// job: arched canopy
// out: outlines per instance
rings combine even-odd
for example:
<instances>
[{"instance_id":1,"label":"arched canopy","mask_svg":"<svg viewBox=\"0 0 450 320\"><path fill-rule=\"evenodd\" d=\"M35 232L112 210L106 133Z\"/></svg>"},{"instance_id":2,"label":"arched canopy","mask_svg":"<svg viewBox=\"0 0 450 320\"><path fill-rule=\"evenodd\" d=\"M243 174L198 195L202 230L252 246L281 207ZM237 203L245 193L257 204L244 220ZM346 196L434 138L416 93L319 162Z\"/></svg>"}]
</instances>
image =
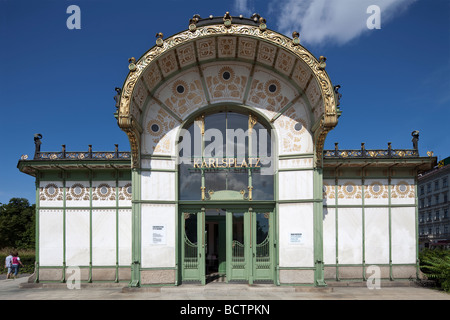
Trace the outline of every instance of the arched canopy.
<instances>
[{"instance_id":1,"label":"arched canopy","mask_svg":"<svg viewBox=\"0 0 450 320\"><path fill-rule=\"evenodd\" d=\"M308 123L306 125L313 138L315 165L321 167L324 142L328 132L336 126L338 117L334 89L321 61L317 60L313 55L295 40L265 28L265 24L252 23L252 20L234 17L220 24L218 17L209 22L204 19L190 25L189 29L163 40L162 35L157 39L157 44L148 51L138 61L130 60L130 70L122 89L117 119L119 127L126 132L130 140L132 155L132 167L140 167L141 137L147 126L143 119L150 105L156 105L172 118L176 122L182 123L196 110L205 106L229 102L263 108L266 116L274 122L284 113L288 114L295 104L301 102L307 110ZM277 93L280 83L290 88L282 94ZM233 66L248 70L235 76ZM187 81L179 75L196 74ZM235 79L233 87L226 84L229 78Z\"/></svg>"}]
</instances>

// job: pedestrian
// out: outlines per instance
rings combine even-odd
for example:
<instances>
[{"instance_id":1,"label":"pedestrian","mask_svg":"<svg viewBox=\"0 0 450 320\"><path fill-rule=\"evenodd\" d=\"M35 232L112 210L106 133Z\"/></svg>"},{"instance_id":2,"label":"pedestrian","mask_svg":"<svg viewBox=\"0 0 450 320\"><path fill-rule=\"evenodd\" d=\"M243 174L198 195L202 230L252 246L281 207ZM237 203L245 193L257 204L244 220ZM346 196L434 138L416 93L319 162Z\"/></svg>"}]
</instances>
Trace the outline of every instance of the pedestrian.
<instances>
[{"instance_id":1,"label":"pedestrian","mask_svg":"<svg viewBox=\"0 0 450 320\"><path fill-rule=\"evenodd\" d=\"M12 251L10 251L9 255L6 257L5 262L5 267L7 270L7 274L6 278L9 279L11 278L12 274L12 257L13 259Z\"/></svg>"},{"instance_id":2,"label":"pedestrian","mask_svg":"<svg viewBox=\"0 0 450 320\"><path fill-rule=\"evenodd\" d=\"M12 265L13 277L14 279L17 277L19 269L19 265L23 267L23 265L21 261L17 251L15 251L12 258Z\"/></svg>"}]
</instances>

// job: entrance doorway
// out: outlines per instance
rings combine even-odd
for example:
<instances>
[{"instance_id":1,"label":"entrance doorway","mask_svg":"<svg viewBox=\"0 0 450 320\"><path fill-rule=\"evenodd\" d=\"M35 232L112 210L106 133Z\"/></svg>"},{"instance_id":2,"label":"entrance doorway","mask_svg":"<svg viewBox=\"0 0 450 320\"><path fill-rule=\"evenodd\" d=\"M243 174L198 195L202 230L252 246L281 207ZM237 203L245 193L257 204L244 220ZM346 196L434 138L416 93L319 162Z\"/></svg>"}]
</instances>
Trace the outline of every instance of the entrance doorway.
<instances>
[{"instance_id":1,"label":"entrance doorway","mask_svg":"<svg viewBox=\"0 0 450 320\"><path fill-rule=\"evenodd\" d=\"M252 283L260 281L271 282L275 281L275 267L274 214L273 209L256 209L248 208L211 208L200 210L181 210L180 220L181 234L181 281L198 281L204 284L214 281L227 282L245 282Z\"/></svg>"},{"instance_id":2,"label":"entrance doorway","mask_svg":"<svg viewBox=\"0 0 450 320\"><path fill-rule=\"evenodd\" d=\"M206 282L217 281L222 282L226 281L226 211L223 209L205 209L205 225L206 255L205 268Z\"/></svg>"}]
</instances>

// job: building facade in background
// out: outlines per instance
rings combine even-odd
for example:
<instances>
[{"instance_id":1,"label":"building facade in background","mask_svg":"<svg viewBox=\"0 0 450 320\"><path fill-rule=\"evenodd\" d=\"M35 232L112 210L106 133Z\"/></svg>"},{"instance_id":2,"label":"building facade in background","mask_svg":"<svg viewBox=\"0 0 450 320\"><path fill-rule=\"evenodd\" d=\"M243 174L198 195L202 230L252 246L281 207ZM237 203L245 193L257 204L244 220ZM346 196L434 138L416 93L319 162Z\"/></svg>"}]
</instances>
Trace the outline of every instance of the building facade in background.
<instances>
[{"instance_id":1,"label":"building facade in background","mask_svg":"<svg viewBox=\"0 0 450 320\"><path fill-rule=\"evenodd\" d=\"M79 267L84 282L106 281L127 283L131 286L174 285L193 281L205 284L215 279L227 282L268 283L279 285L326 286L327 281L368 279L367 267L379 265L382 279L394 280L418 277L418 232L417 173L433 168L436 158L420 157L417 146L418 134L414 132L412 149L366 150L364 145L355 150L323 150L327 133L335 127L341 114L339 86L334 86L326 71L326 57L316 58L302 46L297 32L291 38L267 29L264 19L255 14L251 18L231 17L227 14L223 17L191 18L188 29L168 38L159 35L154 46L139 59L129 58L129 71L122 88L116 88L116 117L119 127L129 136L131 152L92 152L43 152L37 149L34 160L23 158L18 164L19 170L36 177L37 243L37 281L66 281L69 267Z\"/></svg>"},{"instance_id":2,"label":"building facade in background","mask_svg":"<svg viewBox=\"0 0 450 320\"><path fill-rule=\"evenodd\" d=\"M450 205L449 197L450 165L450 157L440 161L437 167L420 175L418 179L419 195L419 224L420 248L437 248L450 249L450 231L449 233L450 221L449 211Z\"/></svg>"}]
</instances>

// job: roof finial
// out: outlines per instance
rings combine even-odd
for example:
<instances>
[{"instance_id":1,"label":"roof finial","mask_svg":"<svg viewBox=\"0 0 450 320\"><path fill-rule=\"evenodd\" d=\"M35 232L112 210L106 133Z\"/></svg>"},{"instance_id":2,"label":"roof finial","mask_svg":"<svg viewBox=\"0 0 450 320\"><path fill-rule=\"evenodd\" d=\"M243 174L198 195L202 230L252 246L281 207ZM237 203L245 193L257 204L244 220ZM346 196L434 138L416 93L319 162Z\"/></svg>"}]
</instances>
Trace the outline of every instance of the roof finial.
<instances>
[{"instance_id":1,"label":"roof finial","mask_svg":"<svg viewBox=\"0 0 450 320\"><path fill-rule=\"evenodd\" d=\"M294 45L298 45L300 44L300 40L299 36L300 36L299 32L295 31L292 34L293 39L293 43Z\"/></svg>"},{"instance_id":2,"label":"roof finial","mask_svg":"<svg viewBox=\"0 0 450 320\"><path fill-rule=\"evenodd\" d=\"M231 27L232 22L232 18L229 13L230 12L226 12L223 18L224 22L224 24L227 28Z\"/></svg>"},{"instance_id":3,"label":"roof finial","mask_svg":"<svg viewBox=\"0 0 450 320\"><path fill-rule=\"evenodd\" d=\"M136 64L135 66L136 59L133 57L132 57L128 59L129 65L128 67L130 71L135 71L136 69Z\"/></svg>"},{"instance_id":4,"label":"roof finial","mask_svg":"<svg viewBox=\"0 0 450 320\"><path fill-rule=\"evenodd\" d=\"M163 33L160 32L156 34L157 39L156 41L156 45L160 47L163 46L164 41L163 40Z\"/></svg>"}]
</instances>

